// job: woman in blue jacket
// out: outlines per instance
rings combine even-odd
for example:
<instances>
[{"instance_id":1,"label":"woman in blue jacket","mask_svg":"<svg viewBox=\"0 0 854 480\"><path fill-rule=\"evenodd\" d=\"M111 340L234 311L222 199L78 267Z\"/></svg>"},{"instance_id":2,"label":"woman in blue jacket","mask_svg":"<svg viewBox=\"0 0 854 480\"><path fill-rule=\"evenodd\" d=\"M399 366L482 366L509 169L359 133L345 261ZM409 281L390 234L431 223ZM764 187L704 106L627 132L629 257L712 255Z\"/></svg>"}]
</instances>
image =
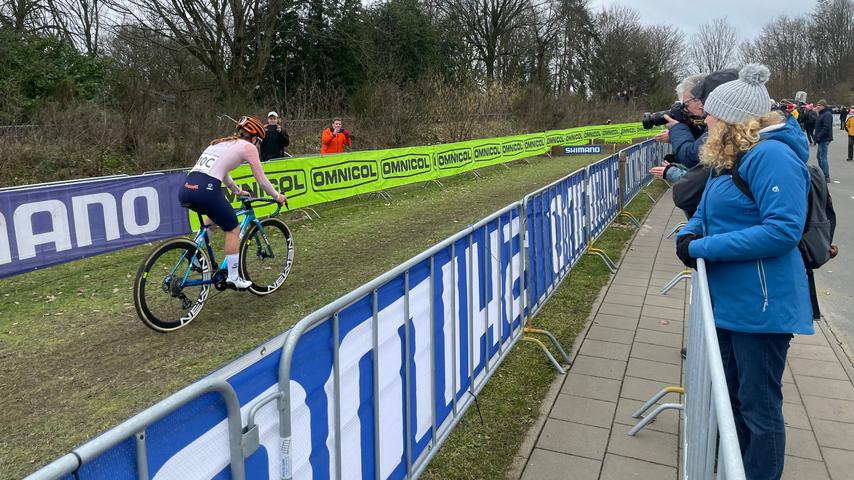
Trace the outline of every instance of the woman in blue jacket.
<instances>
[{"instance_id":1,"label":"woman in blue jacket","mask_svg":"<svg viewBox=\"0 0 854 480\"><path fill-rule=\"evenodd\" d=\"M807 140L795 119L770 110L771 101L764 85L770 75L765 65L747 65L739 72L739 79L723 84L712 92L705 105L710 134L701 152L701 160L711 171L699 208L677 239L677 255L688 266L695 267L697 258L705 259L717 332L747 478L754 479L779 479L782 474L785 448L785 427L782 411L782 379L789 343L794 334L814 334L805 266L797 247L806 217L809 176L806 166L809 154ZM737 160L739 176L748 184L755 201L745 196L733 182L729 173Z\"/></svg>"}]
</instances>

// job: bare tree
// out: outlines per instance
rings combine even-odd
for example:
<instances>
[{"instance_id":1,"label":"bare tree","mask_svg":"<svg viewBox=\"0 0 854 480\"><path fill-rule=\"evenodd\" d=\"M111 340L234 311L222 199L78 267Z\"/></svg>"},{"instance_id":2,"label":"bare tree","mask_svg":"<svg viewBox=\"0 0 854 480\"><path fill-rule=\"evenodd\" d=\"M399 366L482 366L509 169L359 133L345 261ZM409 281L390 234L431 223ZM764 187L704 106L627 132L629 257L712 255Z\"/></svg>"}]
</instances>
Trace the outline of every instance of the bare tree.
<instances>
[{"instance_id":1,"label":"bare tree","mask_svg":"<svg viewBox=\"0 0 854 480\"><path fill-rule=\"evenodd\" d=\"M854 41L851 37L854 33L854 0L820 0L817 5L812 15L812 27L810 31L811 41L816 59L816 63L821 67L816 69L816 82L823 86L830 86L850 78L851 66L854 61Z\"/></svg>"},{"instance_id":2,"label":"bare tree","mask_svg":"<svg viewBox=\"0 0 854 480\"><path fill-rule=\"evenodd\" d=\"M36 31L44 28L44 16L45 4L43 0L3 0L0 4L0 24L15 31L20 34L26 31Z\"/></svg>"},{"instance_id":3,"label":"bare tree","mask_svg":"<svg viewBox=\"0 0 854 480\"><path fill-rule=\"evenodd\" d=\"M700 28L691 38L688 51L690 58L689 62L697 73L714 71L723 69L733 65L738 46L738 36L735 28L730 25L725 17L703 24Z\"/></svg>"},{"instance_id":4,"label":"bare tree","mask_svg":"<svg viewBox=\"0 0 854 480\"><path fill-rule=\"evenodd\" d=\"M99 54L100 38L103 14L102 9L103 4L101 0L46 0L47 6L51 16L53 26L61 35L74 44L77 48L90 54L95 55Z\"/></svg>"},{"instance_id":5,"label":"bare tree","mask_svg":"<svg viewBox=\"0 0 854 480\"><path fill-rule=\"evenodd\" d=\"M765 64L771 70L772 75L768 85L770 91L775 92L782 97L792 97L795 91L805 88L814 61L814 57L810 43L810 37L808 21L807 17L794 17L780 16L764 26L761 33L756 39L742 43L739 54L743 63L757 62Z\"/></svg>"},{"instance_id":6,"label":"bare tree","mask_svg":"<svg viewBox=\"0 0 854 480\"><path fill-rule=\"evenodd\" d=\"M173 41L200 61L213 76L226 98L238 97L252 91L262 78L271 48L277 12L285 7L285 0L116 0L111 6L119 13L131 19L143 29L157 36Z\"/></svg>"},{"instance_id":7,"label":"bare tree","mask_svg":"<svg viewBox=\"0 0 854 480\"><path fill-rule=\"evenodd\" d=\"M525 27L528 23L528 17L524 14L530 6L530 0L449 0L440 6L446 14L460 24L463 29L465 40L474 51L476 60L482 64L488 81L493 82L496 78L496 69L499 59L510 54L508 50L502 49L502 40L506 40L515 31Z\"/></svg>"}]
</instances>

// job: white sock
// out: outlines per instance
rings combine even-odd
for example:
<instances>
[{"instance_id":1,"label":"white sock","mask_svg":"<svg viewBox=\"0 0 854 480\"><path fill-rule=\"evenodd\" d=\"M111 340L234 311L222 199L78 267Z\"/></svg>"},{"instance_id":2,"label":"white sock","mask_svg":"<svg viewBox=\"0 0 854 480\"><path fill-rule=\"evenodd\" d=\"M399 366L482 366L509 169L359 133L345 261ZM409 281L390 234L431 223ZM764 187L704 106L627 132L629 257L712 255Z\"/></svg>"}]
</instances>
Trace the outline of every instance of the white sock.
<instances>
[{"instance_id":1,"label":"white sock","mask_svg":"<svg viewBox=\"0 0 854 480\"><path fill-rule=\"evenodd\" d=\"M238 253L225 256L228 272L228 279L234 280L239 277L238 273L239 255Z\"/></svg>"}]
</instances>

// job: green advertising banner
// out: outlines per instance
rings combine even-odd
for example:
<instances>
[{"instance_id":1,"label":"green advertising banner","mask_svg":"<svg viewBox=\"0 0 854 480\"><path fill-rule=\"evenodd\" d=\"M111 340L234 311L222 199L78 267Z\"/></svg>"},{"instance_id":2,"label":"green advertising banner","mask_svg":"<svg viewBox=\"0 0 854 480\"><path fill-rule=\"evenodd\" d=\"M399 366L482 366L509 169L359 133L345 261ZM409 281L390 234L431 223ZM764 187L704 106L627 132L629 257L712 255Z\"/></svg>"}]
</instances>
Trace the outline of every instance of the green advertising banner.
<instances>
[{"instance_id":1,"label":"green advertising banner","mask_svg":"<svg viewBox=\"0 0 854 480\"><path fill-rule=\"evenodd\" d=\"M636 139L649 137L658 133L660 129L644 130L640 123L582 127L538 133L481 139L447 144L352 152L339 154L296 157L263 163L265 174L277 190L287 196L290 209L297 209L359 195L455 175L487 166L514 161L547 153L552 146L586 145L595 140L611 142L631 142ZM242 165L230 173L236 183L254 196L266 196L252 175L248 165ZM274 210L274 205L256 208L256 215L266 215ZM225 188L226 198L238 208L234 193ZM194 214L189 216L193 229L199 226Z\"/></svg>"}]
</instances>

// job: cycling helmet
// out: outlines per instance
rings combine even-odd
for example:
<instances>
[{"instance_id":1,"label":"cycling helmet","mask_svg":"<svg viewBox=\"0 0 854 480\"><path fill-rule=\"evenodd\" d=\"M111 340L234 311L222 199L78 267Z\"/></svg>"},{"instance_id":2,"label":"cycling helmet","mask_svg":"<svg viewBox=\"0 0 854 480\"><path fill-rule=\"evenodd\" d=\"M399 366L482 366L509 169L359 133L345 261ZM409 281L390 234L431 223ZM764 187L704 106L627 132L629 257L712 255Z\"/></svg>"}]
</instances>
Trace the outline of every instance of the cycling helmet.
<instances>
[{"instance_id":1,"label":"cycling helmet","mask_svg":"<svg viewBox=\"0 0 854 480\"><path fill-rule=\"evenodd\" d=\"M252 136L257 137L262 140L265 138L265 126L254 116L243 116L237 123L236 130L241 130Z\"/></svg>"}]
</instances>

